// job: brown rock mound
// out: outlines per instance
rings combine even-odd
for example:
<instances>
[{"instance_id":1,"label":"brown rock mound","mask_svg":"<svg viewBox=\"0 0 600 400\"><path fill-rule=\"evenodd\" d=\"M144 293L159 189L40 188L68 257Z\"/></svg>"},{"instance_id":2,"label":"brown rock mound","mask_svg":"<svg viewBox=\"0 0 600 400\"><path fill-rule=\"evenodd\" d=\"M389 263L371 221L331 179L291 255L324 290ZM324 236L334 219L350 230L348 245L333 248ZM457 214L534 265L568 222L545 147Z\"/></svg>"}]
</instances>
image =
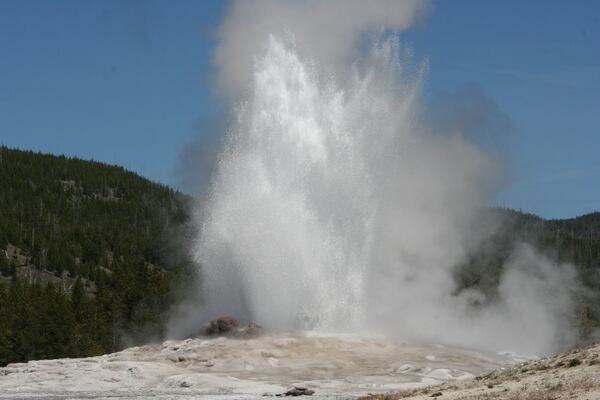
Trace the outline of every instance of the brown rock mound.
<instances>
[{"instance_id":1,"label":"brown rock mound","mask_svg":"<svg viewBox=\"0 0 600 400\"><path fill-rule=\"evenodd\" d=\"M227 316L222 316L210 321L209 322L204 330L204 334L211 336L228 335L232 334L238 330L238 322L234 318Z\"/></svg>"},{"instance_id":2,"label":"brown rock mound","mask_svg":"<svg viewBox=\"0 0 600 400\"><path fill-rule=\"evenodd\" d=\"M202 335L213 336L231 336L244 339L256 337L263 333L263 327L255 323L250 323L246 326L240 327L238 321L229 316L221 316L208 322L202 330Z\"/></svg>"}]
</instances>

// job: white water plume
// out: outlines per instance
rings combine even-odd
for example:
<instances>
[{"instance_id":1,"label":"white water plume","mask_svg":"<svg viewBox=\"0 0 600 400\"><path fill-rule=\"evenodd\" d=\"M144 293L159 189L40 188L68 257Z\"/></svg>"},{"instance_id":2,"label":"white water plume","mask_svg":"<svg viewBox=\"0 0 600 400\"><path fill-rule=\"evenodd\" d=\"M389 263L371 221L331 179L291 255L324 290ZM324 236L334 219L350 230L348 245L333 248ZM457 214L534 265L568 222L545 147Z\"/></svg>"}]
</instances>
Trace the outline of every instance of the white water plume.
<instances>
[{"instance_id":1,"label":"white water plume","mask_svg":"<svg viewBox=\"0 0 600 400\"><path fill-rule=\"evenodd\" d=\"M557 268L530 249L521 251L526 257L516 256L500 285L500 298L493 306L476 310L469 306L479 294L471 292L454 293L453 270L491 229L487 226L478 226L476 219L487 200L489 184L497 172L497 165L473 143L456 133L449 136L431 133L422 122L419 95L424 66L408 74L396 40L391 39L375 45L364 61L343 82L320 72L317 64L301 59L292 43L270 37L265 53L255 63L251 98L239 105L210 190L196 216L200 230L193 255L201 266L203 319L223 314L254 321L275 329L309 329L333 332L380 333L404 338L543 354L572 339L564 328L560 316L570 311L569 284L574 278L566 272L556 275Z\"/></svg>"}]
</instances>

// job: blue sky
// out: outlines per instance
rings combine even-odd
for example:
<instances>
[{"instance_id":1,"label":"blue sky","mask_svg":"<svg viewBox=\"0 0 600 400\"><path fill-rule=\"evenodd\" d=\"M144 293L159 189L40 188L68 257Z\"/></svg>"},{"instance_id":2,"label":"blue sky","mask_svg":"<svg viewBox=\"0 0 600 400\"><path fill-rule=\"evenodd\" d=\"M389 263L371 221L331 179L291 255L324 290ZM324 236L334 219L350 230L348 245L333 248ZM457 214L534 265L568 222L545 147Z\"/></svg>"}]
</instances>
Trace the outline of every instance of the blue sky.
<instances>
[{"instance_id":1,"label":"blue sky","mask_svg":"<svg viewBox=\"0 0 600 400\"><path fill-rule=\"evenodd\" d=\"M83 2L74 0L1 0L0 5L0 142L9 146L75 156L122 165L154 180L182 188L180 152L198 137L212 132L226 113L212 94L214 72L211 65L214 33L227 4L221 1L154 1L112 0ZM512 120L513 132L498 140L510 164L508 181L496 203L549 217L567 217L600 209L600 63L600 1L496 1L458 0L434 2L434 10L417 26L401 37L412 46L418 60L428 58L430 67L424 90L426 99L435 99L469 85L476 85Z\"/></svg>"}]
</instances>

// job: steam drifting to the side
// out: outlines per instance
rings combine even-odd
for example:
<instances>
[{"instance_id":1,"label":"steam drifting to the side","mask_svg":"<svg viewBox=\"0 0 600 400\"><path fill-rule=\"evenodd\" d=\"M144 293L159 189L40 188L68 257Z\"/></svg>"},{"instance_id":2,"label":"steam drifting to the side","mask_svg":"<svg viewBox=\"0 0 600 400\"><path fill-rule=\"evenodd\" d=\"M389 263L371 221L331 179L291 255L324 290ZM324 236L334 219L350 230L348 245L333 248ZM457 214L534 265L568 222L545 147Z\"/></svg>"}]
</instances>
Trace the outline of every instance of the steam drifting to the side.
<instances>
[{"instance_id":1,"label":"steam drifting to the side","mask_svg":"<svg viewBox=\"0 0 600 400\"><path fill-rule=\"evenodd\" d=\"M490 232L490 226L479 226L477 219L488 200L489 182L497 177L498 165L476 145L457 132L448 135L432 134L420 116L425 114L419 105L420 83L426 66L408 74L405 60L395 39L380 40L358 63L344 63L361 33L383 26L405 29L422 8L422 2L381 2L384 7L374 7L372 2L343 2L356 13L352 23L332 16L340 2L262 2L254 9L244 2L235 3L220 32L223 41L216 54L226 89L238 94L248 68L253 71L250 95L238 100L237 118L230 130L208 195L195 215L201 230L194 247L195 258L202 267L203 318L221 314L256 320L272 328L383 333L400 337L530 353L543 354L573 340L563 321L571 306L569 294L574 277L569 266L556 266L524 244L512 256L498 289L499 299L489 307L474 306L482 296L473 290L456 293L453 272ZM311 30L325 20L333 25L331 43ZM255 27L248 43L240 40L239 21ZM252 56L242 50L238 60L234 48L246 46L257 55L253 69L247 65ZM281 13L270 26L265 22L269 16L252 18L261 10ZM297 37L285 33L285 39L267 33L285 27ZM332 78L330 66L340 73ZM264 40L263 51L256 50Z\"/></svg>"}]
</instances>

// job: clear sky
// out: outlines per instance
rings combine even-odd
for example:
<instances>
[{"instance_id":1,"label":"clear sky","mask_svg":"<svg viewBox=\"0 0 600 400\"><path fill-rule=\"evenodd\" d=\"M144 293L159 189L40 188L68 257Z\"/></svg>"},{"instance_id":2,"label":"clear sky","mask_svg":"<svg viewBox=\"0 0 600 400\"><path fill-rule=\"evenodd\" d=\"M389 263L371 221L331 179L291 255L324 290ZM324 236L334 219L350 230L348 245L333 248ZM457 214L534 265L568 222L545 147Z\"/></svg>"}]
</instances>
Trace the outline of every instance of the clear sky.
<instances>
[{"instance_id":1,"label":"clear sky","mask_svg":"<svg viewBox=\"0 0 600 400\"><path fill-rule=\"evenodd\" d=\"M214 33L226 6L224 1L110 0L96 1L62 0L0 0L0 144L120 164L154 180L182 188L180 154L196 137L212 132L226 113L212 94L214 72L211 65ZM509 0L497 1L459 0L434 2L435 7L424 21L401 37L413 47L418 60L428 58L430 67L425 86L425 97L432 100L472 83L478 86L512 120L513 132L498 141L510 165L510 178L496 203L549 217L568 217L600 209L600 16L600 1Z\"/></svg>"}]
</instances>

